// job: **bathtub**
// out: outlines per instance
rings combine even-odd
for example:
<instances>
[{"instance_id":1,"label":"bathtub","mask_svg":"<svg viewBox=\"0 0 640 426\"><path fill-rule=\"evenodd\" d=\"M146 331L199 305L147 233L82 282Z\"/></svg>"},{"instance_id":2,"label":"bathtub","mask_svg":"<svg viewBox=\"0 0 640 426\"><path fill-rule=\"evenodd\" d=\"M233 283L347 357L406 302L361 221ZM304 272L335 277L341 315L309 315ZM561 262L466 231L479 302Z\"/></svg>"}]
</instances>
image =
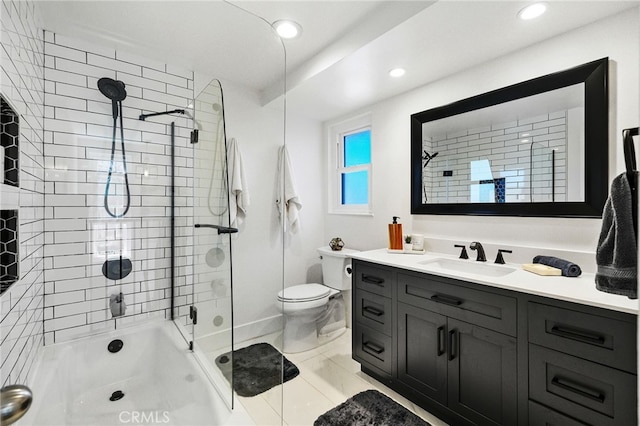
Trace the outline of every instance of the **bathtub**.
<instances>
[{"instance_id":1,"label":"bathtub","mask_svg":"<svg viewBox=\"0 0 640 426\"><path fill-rule=\"evenodd\" d=\"M156 321L148 324L117 330L83 339L44 347L40 354L33 382L33 405L25 416L16 425L133 425L140 424L187 425L249 425L254 424L241 405L236 402L234 410L230 410L207 379L191 352L187 348L187 344L171 321ZM110 343L116 339L122 340L122 348L117 352L110 352L109 348L114 349L119 345Z\"/></svg>"}]
</instances>

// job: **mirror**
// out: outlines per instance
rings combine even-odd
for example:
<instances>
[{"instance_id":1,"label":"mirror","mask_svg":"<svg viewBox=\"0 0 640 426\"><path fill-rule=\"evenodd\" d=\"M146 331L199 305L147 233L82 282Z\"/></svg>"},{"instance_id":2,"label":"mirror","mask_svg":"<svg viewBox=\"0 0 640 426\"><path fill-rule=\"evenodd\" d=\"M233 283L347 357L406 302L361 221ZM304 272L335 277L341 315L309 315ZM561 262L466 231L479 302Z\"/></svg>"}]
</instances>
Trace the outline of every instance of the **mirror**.
<instances>
[{"instance_id":1,"label":"mirror","mask_svg":"<svg viewBox=\"0 0 640 426\"><path fill-rule=\"evenodd\" d=\"M411 170L412 214L457 214L568 217L600 217L607 197L608 183L608 57L599 60L411 115Z\"/></svg>"}]
</instances>

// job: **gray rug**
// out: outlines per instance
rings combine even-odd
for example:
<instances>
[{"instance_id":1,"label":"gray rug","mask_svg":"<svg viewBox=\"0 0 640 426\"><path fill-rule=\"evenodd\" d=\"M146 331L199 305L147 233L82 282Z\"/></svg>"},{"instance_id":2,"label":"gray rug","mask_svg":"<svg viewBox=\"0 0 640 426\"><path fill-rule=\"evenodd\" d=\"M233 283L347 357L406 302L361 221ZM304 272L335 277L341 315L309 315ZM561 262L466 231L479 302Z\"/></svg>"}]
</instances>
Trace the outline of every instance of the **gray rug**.
<instances>
[{"instance_id":1,"label":"gray rug","mask_svg":"<svg viewBox=\"0 0 640 426\"><path fill-rule=\"evenodd\" d=\"M266 343L259 343L233 351L233 356L228 352L217 357L215 363L229 382L233 384L233 388L239 396L248 397L257 395L294 378L299 374L298 368L272 346Z\"/></svg>"},{"instance_id":2,"label":"gray rug","mask_svg":"<svg viewBox=\"0 0 640 426\"><path fill-rule=\"evenodd\" d=\"M416 415L383 394L375 390L367 390L354 396L338 406L320 416L314 423L314 426L393 426L399 425L408 426L432 426L420 418Z\"/></svg>"}]
</instances>

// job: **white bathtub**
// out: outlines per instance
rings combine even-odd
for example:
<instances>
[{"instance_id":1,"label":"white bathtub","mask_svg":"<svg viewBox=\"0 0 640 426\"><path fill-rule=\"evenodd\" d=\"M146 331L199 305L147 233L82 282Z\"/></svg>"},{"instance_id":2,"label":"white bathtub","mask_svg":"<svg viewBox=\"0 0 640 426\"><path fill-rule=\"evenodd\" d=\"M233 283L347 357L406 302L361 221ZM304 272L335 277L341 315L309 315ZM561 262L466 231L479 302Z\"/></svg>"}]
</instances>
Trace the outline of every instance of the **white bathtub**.
<instances>
[{"instance_id":1,"label":"white bathtub","mask_svg":"<svg viewBox=\"0 0 640 426\"><path fill-rule=\"evenodd\" d=\"M53 345L43 348L35 374L32 389L34 397L31 409L16 425L122 425L151 424L178 425L248 425L253 424L241 405L236 402L233 412L229 409L206 378L174 324L169 321L157 321L149 324L114 331L67 343ZM120 339L124 344L118 353L109 353L108 346L113 339ZM121 399L114 401L109 400L115 391L121 391L124 395Z\"/></svg>"}]
</instances>

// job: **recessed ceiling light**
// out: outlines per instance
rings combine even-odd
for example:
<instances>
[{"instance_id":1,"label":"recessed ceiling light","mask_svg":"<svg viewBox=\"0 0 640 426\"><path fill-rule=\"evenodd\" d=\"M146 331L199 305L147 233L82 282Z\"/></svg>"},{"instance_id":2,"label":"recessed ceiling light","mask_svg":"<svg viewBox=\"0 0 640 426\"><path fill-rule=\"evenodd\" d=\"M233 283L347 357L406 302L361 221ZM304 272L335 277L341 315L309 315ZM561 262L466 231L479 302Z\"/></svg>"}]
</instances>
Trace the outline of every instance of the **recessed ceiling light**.
<instances>
[{"instance_id":1,"label":"recessed ceiling light","mask_svg":"<svg viewBox=\"0 0 640 426\"><path fill-rule=\"evenodd\" d=\"M547 8L547 3L534 3L527 6L518 12L518 17L523 20L528 20L536 18L543 14Z\"/></svg>"},{"instance_id":2,"label":"recessed ceiling light","mask_svg":"<svg viewBox=\"0 0 640 426\"><path fill-rule=\"evenodd\" d=\"M291 39L299 37L302 31L302 27L297 23L293 21L287 20L278 20L273 23L273 27L281 38L286 39Z\"/></svg>"},{"instance_id":3,"label":"recessed ceiling light","mask_svg":"<svg viewBox=\"0 0 640 426\"><path fill-rule=\"evenodd\" d=\"M401 68L395 68L389 71L389 75L393 77L399 77L403 76L406 72L405 69Z\"/></svg>"}]
</instances>

